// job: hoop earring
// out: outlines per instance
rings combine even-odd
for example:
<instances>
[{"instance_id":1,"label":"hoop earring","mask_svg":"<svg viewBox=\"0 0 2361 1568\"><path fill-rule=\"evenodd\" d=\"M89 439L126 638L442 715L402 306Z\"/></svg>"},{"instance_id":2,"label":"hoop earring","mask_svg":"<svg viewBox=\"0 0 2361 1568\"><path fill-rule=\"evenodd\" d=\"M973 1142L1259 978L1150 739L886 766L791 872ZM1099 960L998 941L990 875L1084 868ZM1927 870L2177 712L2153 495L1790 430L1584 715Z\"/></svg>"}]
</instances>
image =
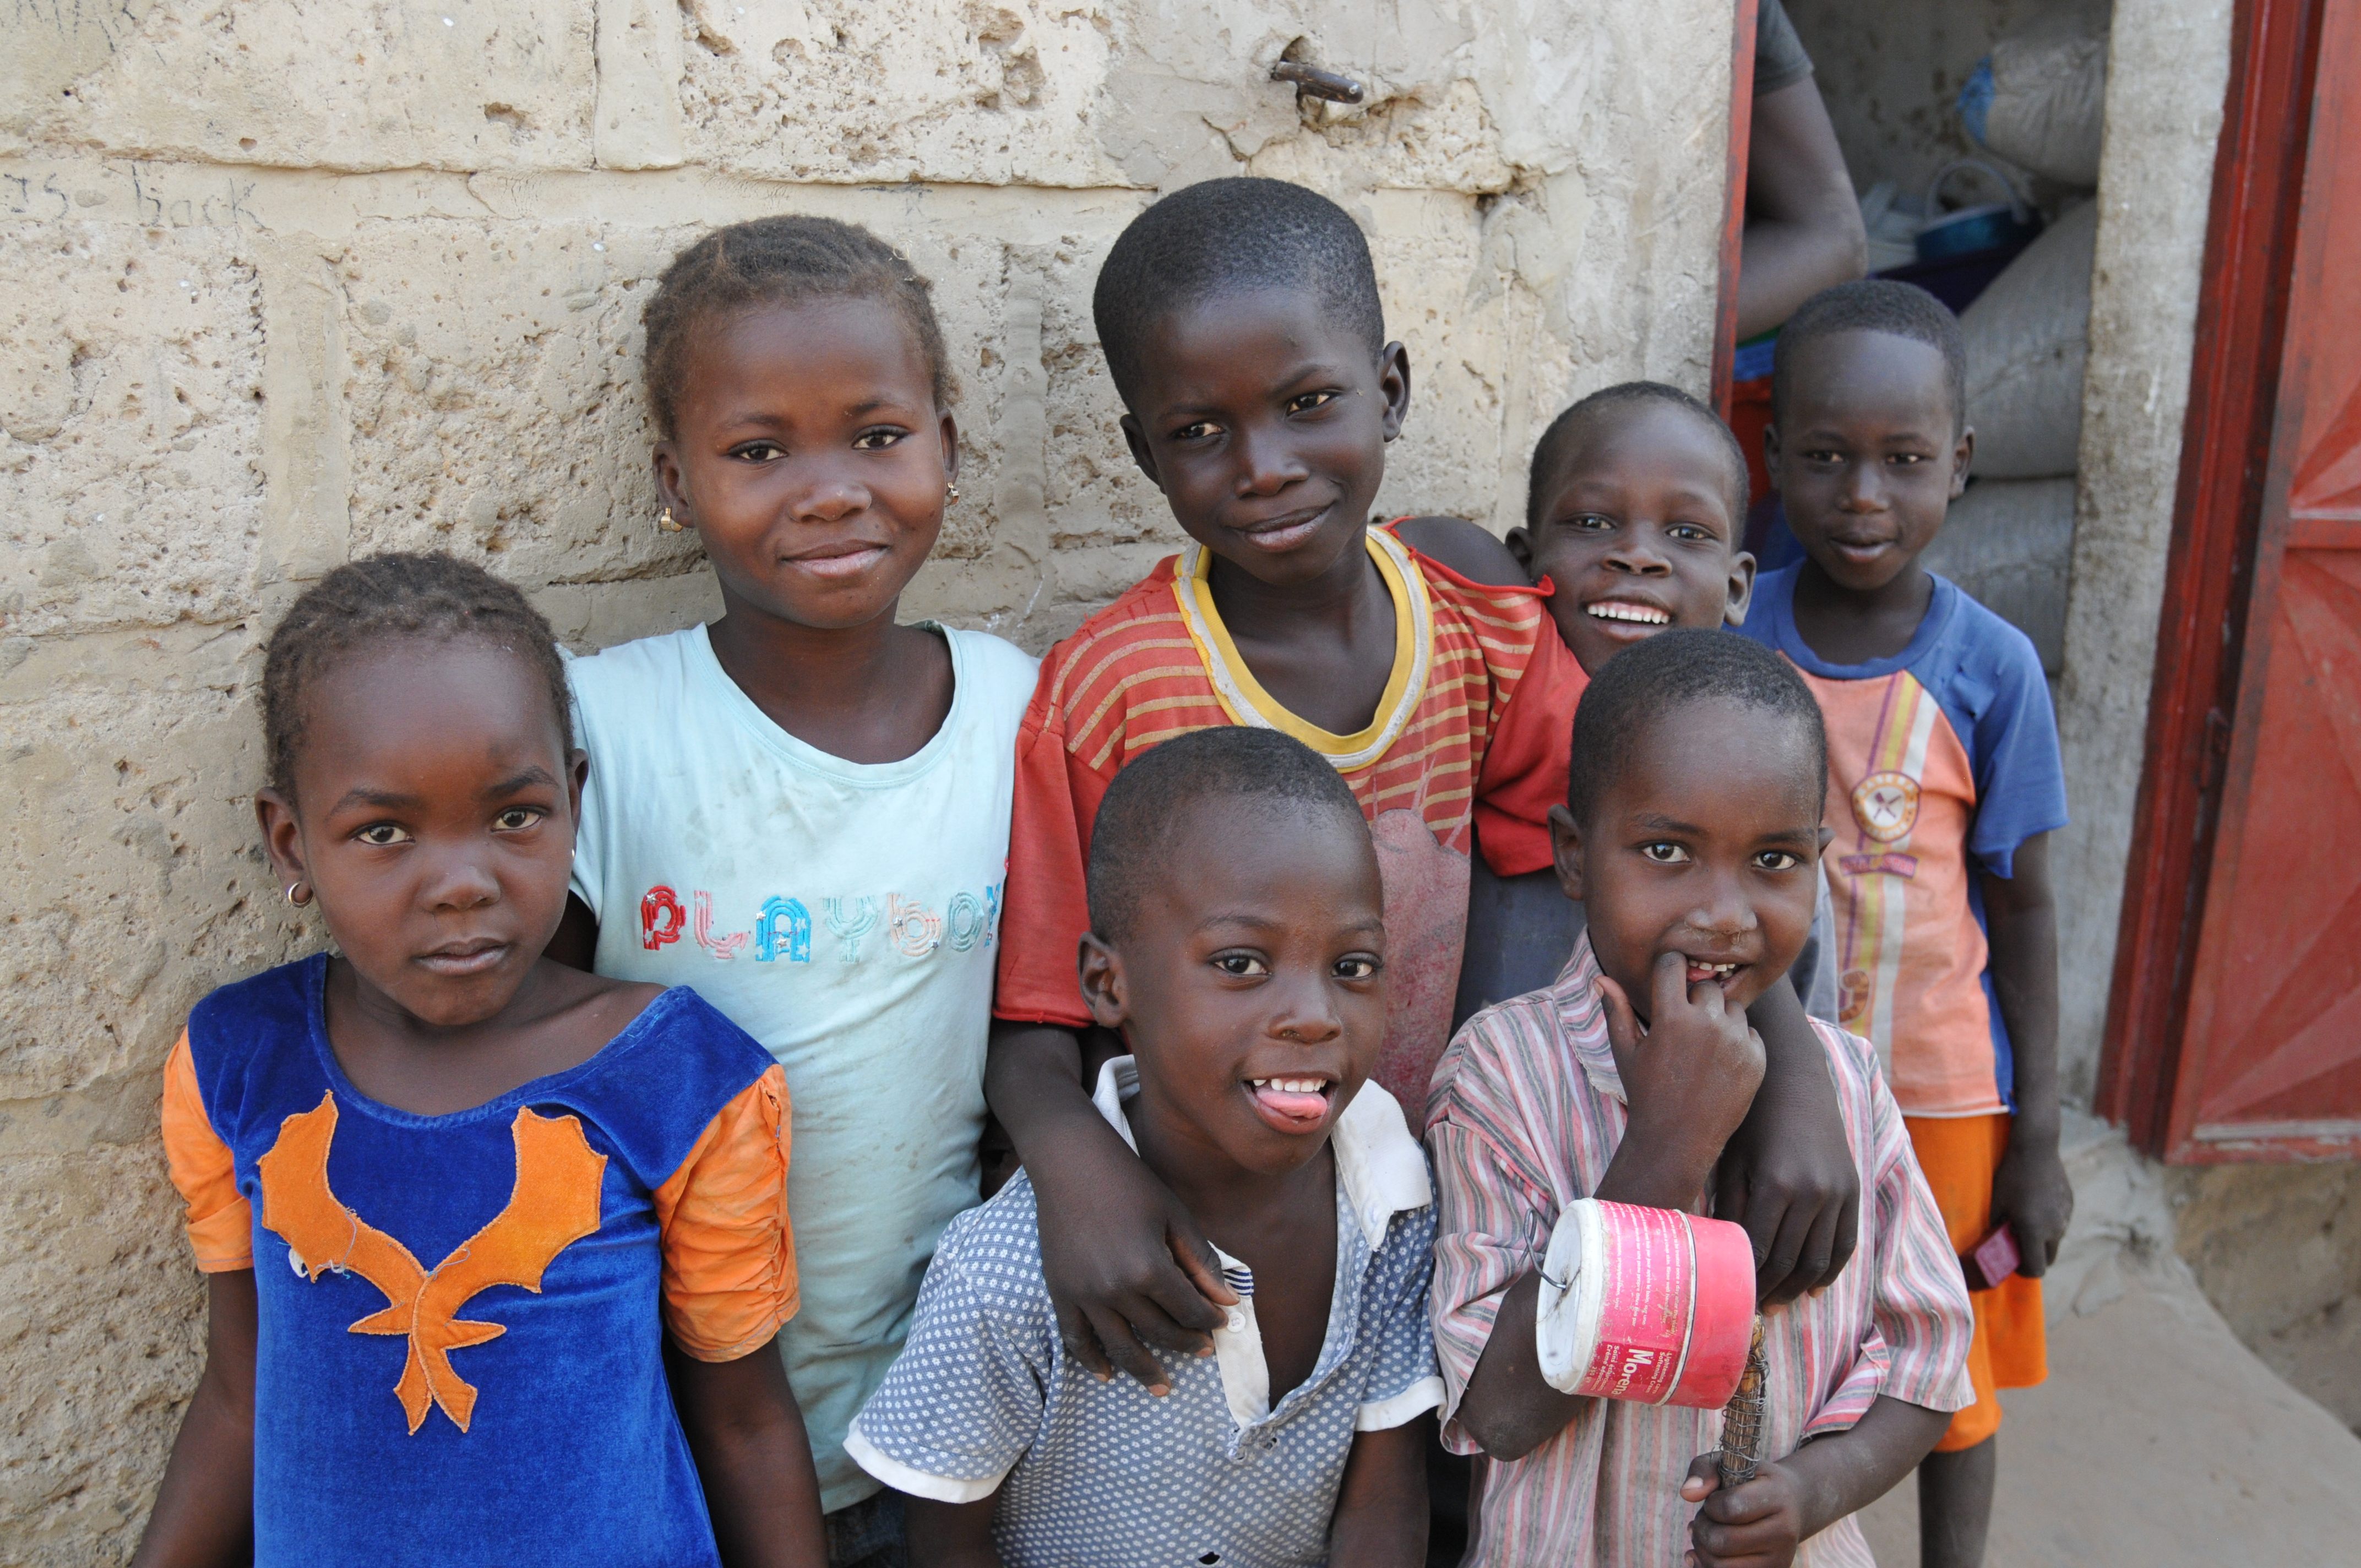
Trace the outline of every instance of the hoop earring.
<instances>
[{"instance_id":1,"label":"hoop earring","mask_svg":"<svg viewBox=\"0 0 2361 1568\"><path fill-rule=\"evenodd\" d=\"M313 896L312 891L302 880L289 883L284 892L286 902L291 906L300 908L308 905Z\"/></svg>"},{"instance_id":2,"label":"hoop earring","mask_svg":"<svg viewBox=\"0 0 2361 1568\"><path fill-rule=\"evenodd\" d=\"M661 532L675 533L684 531L685 525L675 518L672 510L668 505L662 510L656 521L656 527Z\"/></svg>"}]
</instances>

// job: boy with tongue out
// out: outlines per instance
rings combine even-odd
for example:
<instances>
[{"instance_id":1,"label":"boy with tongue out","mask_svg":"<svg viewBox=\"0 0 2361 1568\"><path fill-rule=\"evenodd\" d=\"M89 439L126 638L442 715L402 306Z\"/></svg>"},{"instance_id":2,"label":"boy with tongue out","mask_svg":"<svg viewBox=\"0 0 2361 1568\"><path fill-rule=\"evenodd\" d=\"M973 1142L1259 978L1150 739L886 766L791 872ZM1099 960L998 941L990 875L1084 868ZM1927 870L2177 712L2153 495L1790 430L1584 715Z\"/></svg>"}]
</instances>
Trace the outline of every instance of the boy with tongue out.
<instances>
[{"instance_id":1,"label":"boy with tongue out","mask_svg":"<svg viewBox=\"0 0 2361 1568\"><path fill-rule=\"evenodd\" d=\"M1396 1101L1369 1076L1387 1026L1387 941L1378 861L1355 793L1330 763L1301 742L1267 729L1219 727L1148 751L1115 777L1100 807L1086 873L1091 931L1080 940L1079 975L1093 1017L1128 1048L1098 1075L1097 1111L1191 1212L1235 1299L1205 1356L1159 1352L1152 1380L1101 1379L1062 1343L1040 1263L1040 1216L1026 1173L950 1224L928 1269L906 1349L854 1423L846 1452L906 1497L910 1557L918 1565L1179 1563L1422 1564L1427 1521L1423 1460L1442 1392L1426 1312L1434 1223L1427 1166Z\"/></svg>"}]
</instances>

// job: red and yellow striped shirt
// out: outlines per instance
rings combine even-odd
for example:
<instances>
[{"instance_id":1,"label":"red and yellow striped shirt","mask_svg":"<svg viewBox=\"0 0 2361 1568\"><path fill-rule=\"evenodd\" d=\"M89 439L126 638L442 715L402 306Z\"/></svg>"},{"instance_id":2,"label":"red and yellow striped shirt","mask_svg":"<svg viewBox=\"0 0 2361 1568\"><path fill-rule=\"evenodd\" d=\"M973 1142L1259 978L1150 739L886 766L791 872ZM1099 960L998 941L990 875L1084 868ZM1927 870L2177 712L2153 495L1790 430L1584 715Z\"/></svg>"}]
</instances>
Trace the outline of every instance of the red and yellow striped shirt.
<instances>
[{"instance_id":1,"label":"red and yellow striped shirt","mask_svg":"<svg viewBox=\"0 0 2361 1568\"><path fill-rule=\"evenodd\" d=\"M1331 759L1371 820L1385 879L1389 1030L1375 1077L1407 1108L1424 1104L1430 1073L1445 1046L1465 936L1471 823L1480 817L1487 860L1503 875L1539 870L1551 863L1545 813L1564 797L1572 719L1586 678L1555 633L1543 604L1548 589L1475 585L1376 528L1367 547L1395 602L1397 642L1391 674L1369 727L1354 735L1333 735L1286 709L1264 690L1235 649L1211 598L1208 554L1193 543L1086 622L1047 656L1018 739L1011 846L994 1012L1000 1018L1082 1028L1090 1022L1076 980L1076 947L1088 924L1084 881L1092 824L1104 792L1122 765L1153 745L1200 729L1235 723L1283 730Z\"/></svg>"}]
</instances>

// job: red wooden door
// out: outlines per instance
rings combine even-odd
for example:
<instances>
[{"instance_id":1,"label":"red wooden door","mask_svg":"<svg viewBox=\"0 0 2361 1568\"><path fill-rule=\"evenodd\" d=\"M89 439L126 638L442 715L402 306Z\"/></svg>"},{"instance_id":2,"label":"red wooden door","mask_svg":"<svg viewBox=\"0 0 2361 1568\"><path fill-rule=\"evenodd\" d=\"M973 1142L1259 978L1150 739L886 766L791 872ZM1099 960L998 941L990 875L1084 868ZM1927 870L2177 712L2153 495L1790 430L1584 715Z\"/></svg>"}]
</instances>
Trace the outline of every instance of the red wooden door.
<instances>
[{"instance_id":1,"label":"red wooden door","mask_svg":"<svg viewBox=\"0 0 2361 1568\"><path fill-rule=\"evenodd\" d=\"M2312 1157L2361 1153L2361 5L2331 3L2321 8L2310 128L2287 291L2285 321L2229 742L2180 1050L2161 1144L2177 1159Z\"/></svg>"}]
</instances>

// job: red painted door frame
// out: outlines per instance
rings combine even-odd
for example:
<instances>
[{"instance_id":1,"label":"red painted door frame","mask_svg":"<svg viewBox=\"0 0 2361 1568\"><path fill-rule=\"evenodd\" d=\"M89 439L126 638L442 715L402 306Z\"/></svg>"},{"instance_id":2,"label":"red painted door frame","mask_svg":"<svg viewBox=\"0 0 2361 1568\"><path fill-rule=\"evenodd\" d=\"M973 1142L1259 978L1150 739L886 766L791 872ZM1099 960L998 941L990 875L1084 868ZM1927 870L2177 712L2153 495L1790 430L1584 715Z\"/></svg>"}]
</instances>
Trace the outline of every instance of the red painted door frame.
<instances>
[{"instance_id":1,"label":"red painted door frame","mask_svg":"<svg viewBox=\"0 0 2361 1568\"><path fill-rule=\"evenodd\" d=\"M2147 1150L2179 1161L2301 1157L2306 1150L2254 1145L2229 1150L2191 1139L2184 1041L2191 980L2234 737L2240 736L2239 699L2259 529L2270 469L2289 293L2312 108L2323 0L2240 0L2235 12L2231 77L2216 163L2171 545L2098 1092L2098 1108Z\"/></svg>"},{"instance_id":2,"label":"red painted door frame","mask_svg":"<svg viewBox=\"0 0 2361 1568\"><path fill-rule=\"evenodd\" d=\"M1711 400L1718 415L1727 422L1731 415L1739 281L1745 214L1758 0L1736 0L1733 32L1731 87L1727 153L1726 207L1720 244L1719 289L1711 376Z\"/></svg>"}]
</instances>

